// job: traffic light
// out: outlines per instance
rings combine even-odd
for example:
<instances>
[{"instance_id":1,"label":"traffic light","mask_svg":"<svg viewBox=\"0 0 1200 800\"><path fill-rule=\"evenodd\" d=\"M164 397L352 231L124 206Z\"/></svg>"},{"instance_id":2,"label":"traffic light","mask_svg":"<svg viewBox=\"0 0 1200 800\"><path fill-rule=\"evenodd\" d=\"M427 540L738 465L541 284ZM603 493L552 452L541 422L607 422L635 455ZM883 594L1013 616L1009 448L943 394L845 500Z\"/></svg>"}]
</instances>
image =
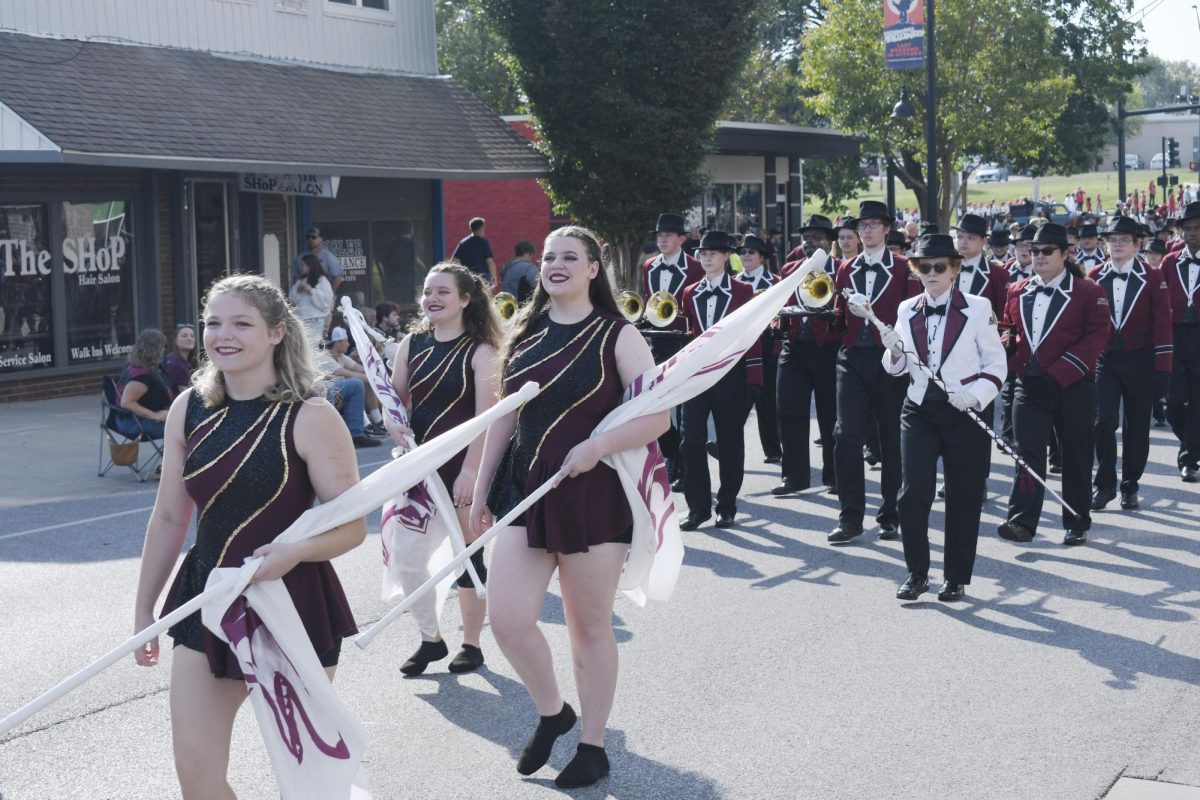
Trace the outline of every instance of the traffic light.
<instances>
[{"instance_id":1,"label":"traffic light","mask_svg":"<svg viewBox=\"0 0 1200 800\"><path fill-rule=\"evenodd\" d=\"M1167 139L1167 153L1168 157L1167 162L1167 167L1175 168L1180 166L1179 149L1179 144L1177 140L1172 137Z\"/></svg>"}]
</instances>

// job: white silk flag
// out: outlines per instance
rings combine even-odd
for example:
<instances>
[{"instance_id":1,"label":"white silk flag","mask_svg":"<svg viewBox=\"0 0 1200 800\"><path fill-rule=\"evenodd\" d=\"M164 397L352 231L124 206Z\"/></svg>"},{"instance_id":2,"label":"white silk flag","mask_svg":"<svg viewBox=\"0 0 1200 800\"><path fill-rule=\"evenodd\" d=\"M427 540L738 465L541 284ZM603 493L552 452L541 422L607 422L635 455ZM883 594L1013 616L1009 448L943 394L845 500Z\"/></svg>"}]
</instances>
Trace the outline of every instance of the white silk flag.
<instances>
[{"instance_id":1,"label":"white silk flag","mask_svg":"<svg viewBox=\"0 0 1200 800\"><path fill-rule=\"evenodd\" d=\"M804 265L705 331L676 355L642 374L626 390L623 403L602 420L593 433L593 437L634 419L668 410L708 390L738 362L790 299L804 276L825 261L825 251L818 250ZM648 446L617 453L602 459L618 473L633 510L634 522L632 543L620 582L620 589L640 606L648 599L667 600L673 591L683 558L684 549L665 465L655 441Z\"/></svg>"}]
</instances>

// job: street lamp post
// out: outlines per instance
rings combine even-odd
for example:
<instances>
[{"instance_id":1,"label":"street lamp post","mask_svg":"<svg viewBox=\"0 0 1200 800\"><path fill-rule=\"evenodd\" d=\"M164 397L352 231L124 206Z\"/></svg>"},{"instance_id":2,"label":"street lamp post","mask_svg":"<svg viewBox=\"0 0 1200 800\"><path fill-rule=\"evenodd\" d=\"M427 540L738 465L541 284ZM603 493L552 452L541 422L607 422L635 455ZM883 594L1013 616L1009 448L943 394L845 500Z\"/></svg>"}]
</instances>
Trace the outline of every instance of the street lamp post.
<instances>
[{"instance_id":1,"label":"street lamp post","mask_svg":"<svg viewBox=\"0 0 1200 800\"><path fill-rule=\"evenodd\" d=\"M934 8L936 0L925 0L926 44L925 62L926 82L925 112L926 152L926 196L924 221L931 224L936 228L939 224L939 219L936 120L937 99L936 92L936 70ZM894 106L891 117L895 119L911 118L915 116L915 112L908 99L907 90L902 88L900 101Z\"/></svg>"}]
</instances>

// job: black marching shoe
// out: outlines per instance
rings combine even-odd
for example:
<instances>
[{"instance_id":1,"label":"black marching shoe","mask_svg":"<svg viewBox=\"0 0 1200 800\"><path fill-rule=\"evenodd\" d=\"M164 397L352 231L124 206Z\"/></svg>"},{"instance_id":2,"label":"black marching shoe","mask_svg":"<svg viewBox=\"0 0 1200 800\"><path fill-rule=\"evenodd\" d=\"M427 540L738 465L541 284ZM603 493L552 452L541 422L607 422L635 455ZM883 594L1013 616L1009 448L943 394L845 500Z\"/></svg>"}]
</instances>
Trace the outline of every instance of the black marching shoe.
<instances>
[{"instance_id":1,"label":"black marching shoe","mask_svg":"<svg viewBox=\"0 0 1200 800\"><path fill-rule=\"evenodd\" d=\"M1051 474L1062 474L1062 467L1060 463L1054 462L1050 462L1048 468L1048 472Z\"/></svg>"},{"instance_id":2,"label":"black marching shoe","mask_svg":"<svg viewBox=\"0 0 1200 800\"><path fill-rule=\"evenodd\" d=\"M880 523L880 531L877 538L880 540L891 541L899 539L900 535L896 523L892 522Z\"/></svg>"},{"instance_id":3,"label":"black marching shoe","mask_svg":"<svg viewBox=\"0 0 1200 800\"><path fill-rule=\"evenodd\" d=\"M571 706L564 701L561 711L556 714L541 717L533 735L527 743L518 759L517 770L521 775L531 775L545 765L549 760L554 742L560 736L568 732L577 722L577 715Z\"/></svg>"},{"instance_id":4,"label":"black marching shoe","mask_svg":"<svg viewBox=\"0 0 1200 800\"><path fill-rule=\"evenodd\" d=\"M862 526L853 526L846 524L841 524L827 535L827 542L836 544L849 542L863 532Z\"/></svg>"},{"instance_id":5,"label":"black marching shoe","mask_svg":"<svg viewBox=\"0 0 1200 800\"><path fill-rule=\"evenodd\" d=\"M682 493L685 488L685 481L681 478L677 478L672 481L670 485L673 492Z\"/></svg>"},{"instance_id":6,"label":"black marching shoe","mask_svg":"<svg viewBox=\"0 0 1200 800\"><path fill-rule=\"evenodd\" d=\"M689 513L679 524L681 531L693 531L698 529L701 524L711 519L711 515L707 514L703 514Z\"/></svg>"},{"instance_id":7,"label":"black marching shoe","mask_svg":"<svg viewBox=\"0 0 1200 800\"><path fill-rule=\"evenodd\" d=\"M1180 467L1181 480L1186 483L1196 483L1198 479L1197 472L1197 468L1189 465L1184 465Z\"/></svg>"},{"instance_id":8,"label":"black marching shoe","mask_svg":"<svg viewBox=\"0 0 1200 800\"><path fill-rule=\"evenodd\" d=\"M1027 543L1032 541L1034 537L1034 533L1021 523L1014 521L1007 521L998 525L998 533L1001 538L1010 541L1023 543Z\"/></svg>"},{"instance_id":9,"label":"black marching shoe","mask_svg":"<svg viewBox=\"0 0 1200 800\"><path fill-rule=\"evenodd\" d=\"M719 461L719 447L717 441L708 441L705 445L706 453L712 458Z\"/></svg>"},{"instance_id":10,"label":"black marching shoe","mask_svg":"<svg viewBox=\"0 0 1200 800\"><path fill-rule=\"evenodd\" d=\"M582 787L592 785L610 773L610 766L604 748L583 743L577 745L577 752L575 756L555 779L555 785L565 789Z\"/></svg>"},{"instance_id":11,"label":"black marching shoe","mask_svg":"<svg viewBox=\"0 0 1200 800\"><path fill-rule=\"evenodd\" d=\"M1139 496L1136 490L1126 491L1121 491L1120 507L1124 510L1136 510L1140 508Z\"/></svg>"},{"instance_id":12,"label":"black marching shoe","mask_svg":"<svg viewBox=\"0 0 1200 800\"><path fill-rule=\"evenodd\" d=\"M945 483L943 480L938 486L936 492L936 497L944 499L945 497Z\"/></svg>"},{"instance_id":13,"label":"black marching shoe","mask_svg":"<svg viewBox=\"0 0 1200 800\"><path fill-rule=\"evenodd\" d=\"M955 602L963 599L965 595L965 588L964 584L956 583L947 580L943 584L938 593L938 600L944 602Z\"/></svg>"},{"instance_id":14,"label":"black marching shoe","mask_svg":"<svg viewBox=\"0 0 1200 800\"><path fill-rule=\"evenodd\" d=\"M922 594L929 590L929 581L927 576L914 573L909 573L908 577L903 584L901 584L896 593L896 598L900 600L909 601L916 600Z\"/></svg>"},{"instance_id":15,"label":"black marching shoe","mask_svg":"<svg viewBox=\"0 0 1200 800\"><path fill-rule=\"evenodd\" d=\"M877 466L880 460L878 454L864 446L864 459L868 466L873 467Z\"/></svg>"},{"instance_id":16,"label":"black marching shoe","mask_svg":"<svg viewBox=\"0 0 1200 800\"><path fill-rule=\"evenodd\" d=\"M720 528L729 528L734 527L735 512L719 511L716 516L715 527Z\"/></svg>"},{"instance_id":17,"label":"black marching shoe","mask_svg":"<svg viewBox=\"0 0 1200 800\"><path fill-rule=\"evenodd\" d=\"M810 487L794 479L785 477L778 486L771 489L771 494L775 496L781 496L793 494L806 490Z\"/></svg>"},{"instance_id":18,"label":"black marching shoe","mask_svg":"<svg viewBox=\"0 0 1200 800\"><path fill-rule=\"evenodd\" d=\"M450 663L448 668L451 673L460 674L474 671L483 665L484 661L483 653L479 647L470 645L464 643L461 650Z\"/></svg>"},{"instance_id":19,"label":"black marching shoe","mask_svg":"<svg viewBox=\"0 0 1200 800\"><path fill-rule=\"evenodd\" d=\"M1116 496L1116 492L1114 488L1098 487L1093 494L1090 507L1092 511L1096 511L1104 509Z\"/></svg>"},{"instance_id":20,"label":"black marching shoe","mask_svg":"<svg viewBox=\"0 0 1200 800\"><path fill-rule=\"evenodd\" d=\"M763 463L773 465L777 465L782 463L782 456L774 455L765 457Z\"/></svg>"},{"instance_id":21,"label":"black marching shoe","mask_svg":"<svg viewBox=\"0 0 1200 800\"><path fill-rule=\"evenodd\" d=\"M417 651L399 668L404 675L411 676L422 674L431 662L438 661L448 656L448 647L443 639L436 642L423 641Z\"/></svg>"},{"instance_id":22,"label":"black marching shoe","mask_svg":"<svg viewBox=\"0 0 1200 800\"><path fill-rule=\"evenodd\" d=\"M1068 529L1065 533L1063 544L1069 546L1074 546L1086 544L1086 531L1078 530L1072 530Z\"/></svg>"},{"instance_id":23,"label":"black marching shoe","mask_svg":"<svg viewBox=\"0 0 1200 800\"><path fill-rule=\"evenodd\" d=\"M838 486L834 483L827 483L824 487L825 493L833 495L838 495Z\"/></svg>"}]
</instances>

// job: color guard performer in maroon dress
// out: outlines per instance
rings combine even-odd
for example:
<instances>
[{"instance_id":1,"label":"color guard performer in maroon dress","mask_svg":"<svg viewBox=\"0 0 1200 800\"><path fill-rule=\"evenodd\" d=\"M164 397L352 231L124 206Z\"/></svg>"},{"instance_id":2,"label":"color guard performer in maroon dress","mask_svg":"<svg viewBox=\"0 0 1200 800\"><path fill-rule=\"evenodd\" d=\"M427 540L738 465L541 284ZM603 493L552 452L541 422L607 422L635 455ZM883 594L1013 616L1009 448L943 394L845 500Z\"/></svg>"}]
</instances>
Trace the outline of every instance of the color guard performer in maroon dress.
<instances>
[{"instance_id":1,"label":"color guard performer in maroon dress","mask_svg":"<svg viewBox=\"0 0 1200 800\"><path fill-rule=\"evenodd\" d=\"M320 376L303 327L278 287L257 276L237 275L220 280L209 291L202 316L207 360L193 379L193 386L174 401L168 416L161 482L147 531L135 606L135 631L154 623L153 608L186 538L193 509L198 508L195 545L187 553L167 594L163 614L179 607L203 591L210 571L218 567L239 567L252 555L266 558L254 575L254 582L282 578L322 664L333 674L343 638L357 632L354 619L330 560L360 544L367 534L362 518L298 543L272 542L317 500L327 503L358 482L358 467L351 438L337 411L316 390ZM184 798L233 798L226 776L234 717L248 694L237 661L229 647L202 626L199 611L169 629L174 642L170 694L171 723L176 767ZM157 638L135 653L138 664L151 667L159 661Z\"/></svg>"},{"instance_id":2,"label":"color guard performer in maroon dress","mask_svg":"<svg viewBox=\"0 0 1200 800\"><path fill-rule=\"evenodd\" d=\"M542 386L541 394L489 428L472 507L472 527L477 535L518 505L529 493L561 471L568 476L496 539L488 588L491 628L501 649L528 690L542 718L516 765L520 774L530 775L548 762L554 741L575 726L576 713L559 692L550 650L537 624L550 579L558 572L583 718L577 754L554 782L563 788L591 785L609 772L603 744L617 680L617 649L612 627L613 602L632 534L632 511L616 471L599 461L604 456L648 444L668 429L667 413L639 418L592 438L593 429L621 402L626 387L655 364L649 348L639 332L620 316L594 234L573 225L553 231L544 245L540 281L531 302L518 313L500 354L506 393L532 380Z\"/></svg>"},{"instance_id":3,"label":"color guard performer in maroon dress","mask_svg":"<svg viewBox=\"0 0 1200 800\"><path fill-rule=\"evenodd\" d=\"M398 444L410 433L419 445L473 418L495 404L498 386L496 363L500 331L490 292L478 274L457 263L444 262L434 266L426 276L420 302L424 314L400 344L392 378L394 388L410 409L411 431L403 430L387 419ZM457 581L459 602L463 621L463 647L449 665L451 673L471 672L483 664L480 636L486 610L486 600L477 596L470 574L464 570ZM469 510L483 447L482 437L447 461L437 472L450 491L466 541L471 542ZM419 648L399 669L406 675L420 675L430 663L449 655L439 629L433 592L413 609L423 640ZM395 556L406 559L401 574L405 592L413 591L427 579L429 549L419 548ZM471 558L477 575L485 582L487 572L482 549Z\"/></svg>"}]
</instances>

